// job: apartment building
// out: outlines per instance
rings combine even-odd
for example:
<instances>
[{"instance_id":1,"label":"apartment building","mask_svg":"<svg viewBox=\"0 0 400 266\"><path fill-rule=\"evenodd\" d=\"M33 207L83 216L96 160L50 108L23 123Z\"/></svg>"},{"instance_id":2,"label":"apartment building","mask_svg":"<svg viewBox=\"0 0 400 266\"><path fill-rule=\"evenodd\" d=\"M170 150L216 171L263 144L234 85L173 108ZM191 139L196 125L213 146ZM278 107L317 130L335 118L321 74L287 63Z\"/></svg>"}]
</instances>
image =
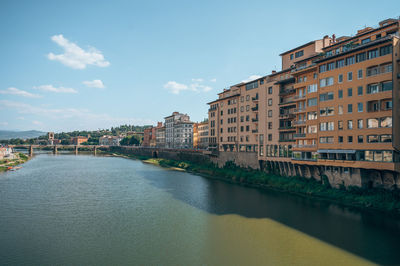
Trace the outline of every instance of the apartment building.
<instances>
[{"instance_id":1,"label":"apartment building","mask_svg":"<svg viewBox=\"0 0 400 266\"><path fill-rule=\"evenodd\" d=\"M156 140L156 144L155 146L159 148L164 148L165 146L165 127L162 122L158 122L158 124L155 130Z\"/></svg>"},{"instance_id":2,"label":"apartment building","mask_svg":"<svg viewBox=\"0 0 400 266\"><path fill-rule=\"evenodd\" d=\"M99 145L114 146L120 146L120 142L123 138L120 136L115 136L105 135L99 138Z\"/></svg>"},{"instance_id":3,"label":"apartment building","mask_svg":"<svg viewBox=\"0 0 400 266\"><path fill-rule=\"evenodd\" d=\"M165 117L165 147L168 148L182 149L193 148L193 122L190 121L190 117L186 114L184 114L177 112L173 112L172 115Z\"/></svg>"},{"instance_id":4,"label":"apartment building","mask_svg":"<svg viewBox=\"0 0 400 266\"><path fill-rule=\"evenodd\" d=\"M193 124L193 148L196 149L206 149L208 148L209 136L208 126L208 122L207 120L202 122L196 123Z\"/></svg>"},{"instance_id":5,"label":"apartment building","mask_svg":"<svg viewBox=\"0 0 400 266\"><path fill-rule=\"evenodd\" d=\"M397 176L400 171L399 155L400 141L400 105L399 70L400 66L399 19L389 19L382 21L377 28L368 27L359 31L352 37L325 36L319 40L312 41L280 54L282 61L282 70L272 73L254 81L234 85L218 94L218 99L209 103L209 147L221 152L256 153L260 168L275 169L282 174L291 175L299 175L321 179L324 175L335 185L373 186L378 185L389 186L400 181Z\"/></svg>"}]
</instances>

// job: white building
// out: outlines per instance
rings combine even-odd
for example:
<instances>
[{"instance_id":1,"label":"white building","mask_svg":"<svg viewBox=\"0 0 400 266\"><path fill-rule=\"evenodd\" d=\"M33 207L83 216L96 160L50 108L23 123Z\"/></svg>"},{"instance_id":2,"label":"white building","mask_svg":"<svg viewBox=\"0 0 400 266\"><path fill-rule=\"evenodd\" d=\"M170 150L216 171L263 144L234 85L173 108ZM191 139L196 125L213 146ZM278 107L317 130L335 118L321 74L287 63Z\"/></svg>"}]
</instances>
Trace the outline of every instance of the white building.
<instances>
[{"instance_id":1,"label":"white building","mask_svg":"<svg viewBox=\"0 0 400 266\"><path fill-rule=\"evenodd\" d=\"M193 148L193 122L190 121L190 117L186 114L184 114L177 112L173 112L171 116L165 117L165 147L168 148L184 149L185 148Z\"/></svg>"},{"instance_id":2,"label":"white building","mask_svg":"<svg viewBox=\"0 0 400 266\"><path fill-rule=\"evenodd\" d=\"M122 139L121 137L117 136L112 136L106 135L99 138L99 145L112 146L120 146L120 142Z\"/></svg>"}]
</instances>

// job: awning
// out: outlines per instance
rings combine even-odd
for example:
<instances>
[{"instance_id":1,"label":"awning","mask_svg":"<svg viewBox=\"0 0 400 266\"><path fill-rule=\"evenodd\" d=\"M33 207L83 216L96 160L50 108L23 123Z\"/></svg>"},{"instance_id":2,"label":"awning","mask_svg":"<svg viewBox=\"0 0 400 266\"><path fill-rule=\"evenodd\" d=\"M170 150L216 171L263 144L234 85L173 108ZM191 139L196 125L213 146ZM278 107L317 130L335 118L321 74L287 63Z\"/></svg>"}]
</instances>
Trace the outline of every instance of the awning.
<instances>
[{"instance_id":1,"label":"awning","mask_svg":"<svg viewBox=\"0 0 400 266\"><path fill-rule=\"evenodd\" d=\"M319 150L316 152L321 153L341 153L339 154L348 153L356 153L356 150Z\"/></svg>"}]
</instances>

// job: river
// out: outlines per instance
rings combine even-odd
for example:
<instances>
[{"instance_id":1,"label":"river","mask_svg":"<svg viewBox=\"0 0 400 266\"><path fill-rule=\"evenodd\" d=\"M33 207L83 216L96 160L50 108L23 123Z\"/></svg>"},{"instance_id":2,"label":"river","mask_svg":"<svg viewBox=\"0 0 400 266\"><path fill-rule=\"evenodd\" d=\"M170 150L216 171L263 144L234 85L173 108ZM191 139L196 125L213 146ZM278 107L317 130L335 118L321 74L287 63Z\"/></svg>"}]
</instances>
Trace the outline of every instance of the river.
<instances>
[{"instance_id":1,"label":"river","mask_svg":"<svg viewBox=\"0 0 400 266\"><path fill-rule=\"evenodd\" d=\"M122 158L64 154L58 155L40 154L24 164L22 169L12 172L0 173L0 265L15 265L342 265L400 264L400 221L383 214L350 209L329 203L276 192L243 187L182 172L169 170L137 161Z\"/></svg>"}]
</instances>

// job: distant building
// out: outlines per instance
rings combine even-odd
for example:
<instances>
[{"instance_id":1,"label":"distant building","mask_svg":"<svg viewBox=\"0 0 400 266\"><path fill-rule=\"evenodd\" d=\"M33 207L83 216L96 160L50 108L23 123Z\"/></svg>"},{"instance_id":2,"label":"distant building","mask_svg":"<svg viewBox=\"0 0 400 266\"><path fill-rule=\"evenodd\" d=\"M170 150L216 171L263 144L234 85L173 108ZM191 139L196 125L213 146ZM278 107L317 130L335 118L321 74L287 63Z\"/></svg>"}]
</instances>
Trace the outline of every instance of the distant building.
<instances>
[{"instance_id":1,"label":"distant building","mask_svg":"<svg viewBox=\"0 0 400 266\"><path fill-rule=\"evenodd\" d=\"M79 136L71 138L71 143L74 145L79 145L83 143L88 141L88 138L83 136Z\"/></svg>"},{"instance_id":2,"label":"distant building","mask_svg":"<svg viewBox=\"0 0 400 266\"><path fill-rule=\"evenodd\" d=\"M161 123L163 122L159 122L157 126L155 131L156 133L156 147L163 148L165 147L165 126Z\"/></svg>"},{"instance_id":3,"label":"distant building","mask_svg":"<svg viewBox=\"0 0 400 266\"><path fill-rule=\"evenodd\" d=\"M57 139L54 138L54 132L48 132L47 135L47 145L57 145L61 143L61 140Z\"/></svg>"},{"instance_id":4,"label":"distant building","mask_svg":"<svg viewBox=\"0 0 400 266\"><path fill-rule=\"evenodd\" d=\"M173 112L172 115L165 117L166 139L166 143L165 147L168 148L177 148L175 149L192 148L193 146L193 122L190 121L190 117L186 114L184 114L177 112Z\"/></svg>"},{"instance_id":5,"label":"distant building","mask_svg":"<svg viewBox=\"0 0 400 266\"><path fill-rule=\"evenodd\" d=\"M122 137L118 136L114 136L106 135L99 138L99 145L110 146L120 146L120 142L122 139Z\"/></svg>"},{"instance_id":6,"label":"distant building","mask_svg":"<svg viewBox=\"0 0 400 266\"><path fill-rule=\"evenodd\" d=\"M208 147L208 121L203 121L205 122L195 123L193 126L193 148L196 149L207 149Z\"/></svg>"},{"instance_id":7,"label":"distant building","mask_svg":"<svg viewBox=\"0 0 400 266\"><path fill-rule=\"evenodd\" d=\"M13 149L11 147L5 146L1 146L0 149L0 159L8 158L12 158L13 156Z\"/></svg>"},{"instance_id":8,"label":"distant building","mask_svg":"<svg viewBox=\"0 0 400 266\"><path fill-rule=\"evenodd\" d=\"M154 127L150 127L145 129L144 128L143 141L141 145L141 146L146 147L155 146L156 141L156 137L155 132L156 128Z\"/></svg>"}]
</instances>

